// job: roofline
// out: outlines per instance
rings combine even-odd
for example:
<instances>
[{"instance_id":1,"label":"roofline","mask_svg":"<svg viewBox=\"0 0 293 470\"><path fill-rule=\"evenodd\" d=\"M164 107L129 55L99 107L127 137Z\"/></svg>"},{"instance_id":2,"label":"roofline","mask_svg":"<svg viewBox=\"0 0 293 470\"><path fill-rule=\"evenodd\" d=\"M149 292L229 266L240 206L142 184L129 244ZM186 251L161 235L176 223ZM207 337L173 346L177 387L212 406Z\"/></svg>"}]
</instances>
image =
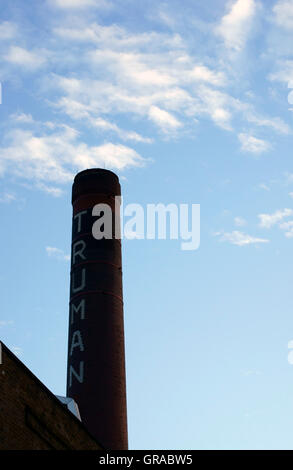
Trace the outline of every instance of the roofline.
<instances>
[{"instance_id":1,"label":"roofline","mask_svg":"<svg viewBox=\"0 0 293 470\"><path fill-rule=\"evenodd\" d=\"M7 355L25 370L28 375L48 394L51 396L51 397L59 407L64 412L70 415L83 430L101 447L101 450L106 450L88 430L85 426L82 421L81 421L70 411L65 407L52 391L47 388L46 386L15 354L0 340L0 345ZM0 350L0 360L1 358L1 348ZM3 357L2 359L2 365L3 363Z\"/></svg>"}]
</instances>

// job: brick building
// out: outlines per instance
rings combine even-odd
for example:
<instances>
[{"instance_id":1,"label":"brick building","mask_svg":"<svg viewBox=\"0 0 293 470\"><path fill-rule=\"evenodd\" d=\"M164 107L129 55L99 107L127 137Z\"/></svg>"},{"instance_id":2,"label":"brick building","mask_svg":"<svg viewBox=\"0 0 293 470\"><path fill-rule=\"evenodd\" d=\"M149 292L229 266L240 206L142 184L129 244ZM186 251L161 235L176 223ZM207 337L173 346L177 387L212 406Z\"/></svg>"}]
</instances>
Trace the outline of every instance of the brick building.
<instances>
[{"instance_id":1,"label":"brick building","mask_svg":"<svg viewBox=\"0 0 293 470\"><path fill-rule=\"evenodd\" d=\"M79 419L22 363L4 344L0 342L0 450L48 450L52 449L61 450L102 450L102 446L93 438Z\"/></svg>"}]
</instances>

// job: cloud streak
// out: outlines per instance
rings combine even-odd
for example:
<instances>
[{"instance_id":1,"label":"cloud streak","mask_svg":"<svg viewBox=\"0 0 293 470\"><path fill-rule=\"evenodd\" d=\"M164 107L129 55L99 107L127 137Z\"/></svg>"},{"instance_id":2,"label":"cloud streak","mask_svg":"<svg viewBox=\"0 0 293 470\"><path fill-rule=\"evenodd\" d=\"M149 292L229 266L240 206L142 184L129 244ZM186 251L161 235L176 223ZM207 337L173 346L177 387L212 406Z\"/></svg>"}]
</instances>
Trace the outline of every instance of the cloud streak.
<instances>
[{"instance_id":1,"label":"cloud streak","mask_svg":"<svg viewBox=\"0 0 293 470\"><path fill-rule=\"evenodd\" d=\"M47 246L46 249L47 254L49 257L57 259L63 261L70 261L70 256L69 254L65 254L63 250L60 249L55 247Z\"/></svg>"},{"instance_id":2,"label":"cloud streak","mask_svg":"<svg viewBox=\"0 0 293 470\"><path fill-rule=\"evenodd\" d=\"M246 153L248 153L259 154L267 151L271 148L271 144L268 142L262 139L257 138L252 135L245 133L241 133L237 136L241 144L241 150Z\"/></svg>"},{"instance_id":3,"label":"cloud streak","mask_svg":"<svg viewBox=\"0 0 293 470\"><path fill-rule=\"evenodd\" d=\"M4 55L4 60L15 66L19 66L25 69L30 70L34 70L40 67L47 62L47 51L44 50L30 51L18 46L11 46L8 51L8 53Z\"/></svg>"},{"instance_id":4,"label":"cloud streak","mask_svg":"<svg viewBox=\"0 0 293 470\"><path fill-rule=\"evenodd\" d=\"M274 21L275 21L277 25L284 29L293 31L293 1L291 0L280 0L278 1L277 1L273 8L274 17Z\"/></svg>"},{"instance_id":5,"label":"cloud streak","mask_svg":"<svg viewBox=\"0 0 293 470\"><path fill-rule=\"evenodd\" d=\"M47 0L50 6L65 10L79 10L88 8L92 7L97 8L107 8L111 6L111 2L104 0Z\"/></svg>"},{"instance_id":6,"label":"cloud streak","mask_svg":"<svg viewBox=\"0 0 293 470\"><path fill-rule=\"evenodd\" d=\"M259 225L260 227L268 229L275 225L281 221L285 218L292 216L293 216L293 210L288 208L286 208L282 210L277 210L277 211L271 214L258 214L259 222L260 220Z\"/></svg>"},{"instance_id":7,"label":"cloud streak","mask_svg":"<svg viewBox=\"0 0 293 470\"><path fill-rule=\"evenodd\" d=\"M252 244L267 243L270 241L267 239L255 237L252 236L239 231L233 231L231 232L219 232L215 234L219 236L220 237L220 241L224 242L228 242L234 245L239 246L244 246Z\"/></svg>"}]
</instances>

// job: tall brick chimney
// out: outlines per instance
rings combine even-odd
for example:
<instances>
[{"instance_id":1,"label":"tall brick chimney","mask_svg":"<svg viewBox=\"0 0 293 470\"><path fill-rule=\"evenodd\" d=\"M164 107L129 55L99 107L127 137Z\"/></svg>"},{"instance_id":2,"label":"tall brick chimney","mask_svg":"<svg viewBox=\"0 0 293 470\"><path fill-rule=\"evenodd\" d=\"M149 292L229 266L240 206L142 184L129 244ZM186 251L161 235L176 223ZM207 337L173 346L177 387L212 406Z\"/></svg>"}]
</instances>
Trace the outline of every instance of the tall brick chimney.
<instances>
[{"instance_id":1,"label":"tall brick chimney","mask_svg":"<svg viewBox=\"0 0 293 470\"><path fill-rule=\"evenodd\" d=\"M78 404L82 422L90 432L107 450L123 450L128 448L124 336L122 278L121 249L121 240L117 238L96 240L92 233L92 227L98 216L92 216L94 206L101 203L111 206L113 217L113 233L118 229L115 214L119 208L114 197L122 195L118 177L113 172L102 169L90 169L78 173L74 180L72 191L73 219L72 224L72 242L68 355L67 382L67 396L73 398Z\"/></svg>"}]
</instances>

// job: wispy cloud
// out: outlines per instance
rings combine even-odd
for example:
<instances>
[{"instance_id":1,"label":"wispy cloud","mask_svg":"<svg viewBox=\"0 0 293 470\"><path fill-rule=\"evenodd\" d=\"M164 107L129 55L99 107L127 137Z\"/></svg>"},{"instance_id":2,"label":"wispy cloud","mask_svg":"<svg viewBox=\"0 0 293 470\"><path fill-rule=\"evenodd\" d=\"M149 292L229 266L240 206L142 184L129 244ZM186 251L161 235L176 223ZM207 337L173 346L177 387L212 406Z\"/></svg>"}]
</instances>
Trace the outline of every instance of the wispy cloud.
<instances>
[{"instance_id":1,"label":"wispy cloud","mask_svg":"<svg viewBox=\"0 0 293 470\"><path fill-rule=\"evenodd\" d=\"M64 261L68 261L70 260L70 256L69 254L65 254L63 250L60 249L55 247L47 246L46 249L47 255L50 257L60 260Z\"/></svg>"},{"instance_id":2,"label":"wispy cloud","mask_svg":"<svg viewBox=\"0 0 293 470\"><path fill-rule=\"evenodd\" d=\"M293 88L293 60L284 58L283 59L276 61L276 65L275 68L278 69L269 73L268 78L272 81L277 81L283 83L289 84L289 88Z\"/></svg>"},{"instance_id":3,"label":"wispy cloud","mask_svg":"<svg viewBox=\"0 0 293 470\"><path fill-rule=\"evenodd\" d=\"M54 188L48 189L48 183L55 183L62 184L71 181L75 172L86 168L100 166L120 170L130 166L138 166L144 164L144 159L132 148L119 144L105 143L98 146L90 146L80 140L80 134L73 128L66 125L59 125L59 128L49 129L44 129L40 132L36 133L30 130L25 130L18 128L13 129L6 134L6 140L10 143L5 147L0 148L0 163L3 175L8 172L21 178L33 181L39 184L40 188L55 195L59 195Z\"/></svg>"},{"instance_id":4,"label":"wispy cloud","mask_svg":"<svg viewBox=\"0 0 293 470\"><path fill-rule=\"evenodd\" d=\"M244 46L247 40L251 26L251 21L256 12L256 4L254 0L237 0L231 5L227 14L223 16L220 23L216 28L216 33L222 37L227 48L237 51L240 51Z\"/></svg>"},{"instance_id":5,"label":"wispy cloud","mask_svg":"<svg viewBox=\"0 0 293 470\"><path fill-rule=\"evenodd\" d=\"M37 182L36 185L37 188L53 196L54 197L59 197L63 194L63 190L62 189L58 187L52 186L47 185L41 182Z\"/></svg>"},{"instance_id":6,"label":"wispy cloud","mask_svg":"<svg viewBox=\"0 0 293 470\"><path fill-rule=\"evenodd\" d=\"M291 0L280 0L278 1L277 1L273 8L274 18L275 23L282 28L293 31L293 1Z\"/></svg>"},{"instance_id":7,"label":"wispy cloud","mask_svg":"<svg viewBox=\"0 0 293 470\"><path fill-rule=\"evenodd\" d=\"M31 124L34 122L33 118L31 114L27 114L22 112L16 112L18 113L14 113L9 116L12 122L22 124Z\"/></svg>"},{"instance_id":8,"label":"wispy cloud","mask_svg":"<svg viewBox=\"0 0 293 470\"><path fill-rule=\"evenodd\" d=\"M4 21L0 23L0 39L3 40L7 40L11 39L15 37L17 33L17 26L13 23L8 21Z\"/></svg>"},{"instance_id":9,"label":"wispy cloud","mask_svg":"<svg viewBox=\"0 0 293 470\"><path fill-rule=\"evenodd\" d=\"M182 125L172 114L156 106L151 106L149 110L149 118L159 126L163 132L168 133L181 127Z\"/></svg>"},{"instance_id":10,"label":"wispy cloud","mask_svg":"<svg viewBox=\"0 0 293 470\"><path fill-rule=\"evenodd\" d=\"M47 0L50 5L58 8L68 10L72 9L76 10L77 9L83 9L91 7L100 8L110 7L111 6L111 2L106 0Z\"/></svg>"},{"instance_id":11,"label":"wispy cloud","mask_svg":"<svg viewBox=\"0 0 293 470\"><path fill-rule=\"evenodd\" d=\"M64 112L73 119L79 121L77 120L81 119L91 127L111 134L115 134L119 136L123 141L130 141L146 143L152 143L153 139L145 137L134 131L129 131L121 128L116 124L97 115L95 115L94 111L90 106L66 97L63 97L53 106Z\"/></svg>"},{"instance_id":12,"label":"wispy cloud","mask_svg":"<svg viewBox=\"0 0 293 470\"><path fill-rule=\"evenodd\" d=\"M112 119L115 114L135 114L137 117L151 119L158 129L171 136L178 136L178 131L185 133L187 129L193 130L194 121L207 116L218 126L226 130L233 130L233 122L238 116L245 122L258 127L271 128L276 132L285 134L290 132L289 126L279 117L270 118L257 113L252 105L235 98L228 92L223 91L230 82L220 60L218 66L215 61L207 65L189 52L188 46L179 34L160 33L152 31L139 34L130 32L124 28L116 25L102 26L96 23L91 23L78 28L67 25L55 28L54 32L65 44L74 42L82 48L89 44L94 45L83 55L84 71L83 77L74 77L54 75L46 82L49 87L54 87L63 95L52 105L77 120L85 119L93 125L95 121L108 132L112 125L112 131L116 133ZM263 151L264 145L260 148L261 143L252 136L249 147L250 151L257 152ZM128 139L127 134L117 130L117 135ZM102 78L96 81L92 78L94 73ZM105 114L111 114L111 120L105 119Z\"/></svg>"},{"instance_id":13,"label":"wispy cloud","mask_svg":"<svg viewBox=\"0 0 293 470\"><path fill-rule=\"evenodd\" d=\"M293 0L277 0L272 8L270 18L272 26L272 29L269 33L269 37L272 42L270 48L266 53L271 56L273 63L272 71L268 74L268 78L272 81L275 81L287 84L289 88L293 88L293 71L292 50L291 46L292 42L293 24ZM291 105L292 103L292 93L291 95Z\"/></svg>"},{"instance_id":14,"label":"wispy cloud","mask_svg":"<svg viewBox=\"0 0 293 470\"><path fill-rule=\"evenodd\" d=\"M219 36L232 53L242 50L248 40L259 3L253 0L238 0L229 2L216 27L216 37L211 23L200 21L207 43L203 51L193 46L180 21L156 30L152 27L133 28L128 24L108 22L101 24L85 8L110 6L109 2L94 0L47 0L48 12L56 14L50 32L42 31L42 47L38 47L28 33L24 32L20 40L17 36L17 26L8 22L0 23L0 34L12 40L1 51L5 70L14 76L17 68L18 79L30 72L37 95L51 115L46 123L41 123L28 112L14 112L11 118L15 128L5 133L0 153L0 172L29 179L54 196L60 194L56 185L71 180L73 173L88 166L97 165L120 170L143 163L143 157L132 146L155 143L159 138L167 139L194 136L195 122L199 133L207 118L216 126L237 136L243 153L261 154L273 148L270 142L272 132L286 136L292 132L290 127L279 115L270 116L256 109L257 100L252 100L244 90L240 97L238 72L224 62L223 47L219 47ZM158 11L168 16L168 6L158 7ZM56 114L59 122L67 123L67 127L56 124ZM92 137L97 144L91 145ZM86 142L83 134L88 134Z\"/></svg>"},{"instance_id":15,"label":"wispy cloud","mask_svg":"<svg viewBox=\"0 0 293 470\"><path fill-rule=\"evenodd\" d=\"M280 226L281 229L285 231L285 236L288 238L293 238L293 220L289 220L291 221L281 223Z\"/></svg>"},{"instance_id":16,"label":"wispy cloud","mask_svg":"<svg viewBox=\"0 0 293 470\"><path fill-rule=\"evenodd\" d=\"M244 226L248 223L247 222L243 217L238 217L240 216L234 218L234 224L239 227Z\"/></svg>"},{"instance_id":17,"label":"wispy cloud","mask_svg":"<svg viewBox=\"0 0 293 470\"><path fill-rule=\"evenodd\" d=\"M241 150L244 152L259 154L267 151L271 148L271 144L269 142L262 139L257 138L252 135L245 133L241 133L237 136L241 144Z\"/></svg>"},{"instance_id":18,"label":"wispy cloud","mask_svg":"<svg viewBox=\"0 0 293 470\"><path fill-rule=\"evenodd\" d=\"M274 118L268 118L262 117L248 111L246 114L246 118L248 122L256 124L258 126L263 127L267 127L272 129L278 133L283 134L289 134L291 133L291 129L289 125L283 121L280 117Z\"/></svg>"},{"instance_id":19,"label":"wispy cloud","mask_svg":"<svg viewBox=\"0 0 293 470\"><path fill-rule=\"evenodd\" d=\"M264 183L260 183L258 186L259 188L266 191L270 191L270 187L266 184Z\"/></svg>"},{"instance_id":20,"label":"wispy cloud","mask_svg":"<svg viewBox=\"0 0 293 470\"><path fill-rule=\"evenodd\" d=\"M4 56L4 60L16 66L20 66L26 69L30 70L30 69L34 70L38 68L44 64L47 60L47 51L43 50L34 51L30 51L18 46L11 46L8 51Z\"/></svg>"},{"instance_id":21,"label":"wispy cloud","mask_svg":"<svg viewBox=\"0 0 293 470\"><path fill-rule=\"evenodd\" d=\"M218 232L214 234L218 236L219 236L220 241L225 241L238 246L243 246L253 244L264 243L268 243L269 241L270 240L266 239L255 237L252 236L239 231L234 231L230 232Z\"/></svg>"},{"instance_id":22,"label":"wispy cloud","mask_svg":"<svg viewBox=\"0 0 293 470\"><path fill-rule=\"evenodd\" d=\"M218 86L222 86L226 83L227 79L225 73L222 71L214 71L204 65L200 64L195 66L189 71L188 77L191 81L192 80L209 83L210 84Z\"/></svg>"},{"instance_id":23,"label":"wispy cloud","mask_svg":"<svg viewBox=\"0 0 293 470\"><path fill-rule=\"evenodd\" d=\"M286 208L282 210L277 210L277 211L271 214L259 214L258 217L260 221L259 226L263 228L270 228L287 217L289 217L293 215L293 209Z\"/></svg>"},{"instance_id":24,"label":"wispy cloud","mask_svg":"<svg viewBox=\"0 0 293 470\"><path fill-rule=\"evenodd\" d=\"M15 195L11 193L7 192L0 194L0 203L10 203L16 200L17 199Z\"/></svg>"}]
</instances>

